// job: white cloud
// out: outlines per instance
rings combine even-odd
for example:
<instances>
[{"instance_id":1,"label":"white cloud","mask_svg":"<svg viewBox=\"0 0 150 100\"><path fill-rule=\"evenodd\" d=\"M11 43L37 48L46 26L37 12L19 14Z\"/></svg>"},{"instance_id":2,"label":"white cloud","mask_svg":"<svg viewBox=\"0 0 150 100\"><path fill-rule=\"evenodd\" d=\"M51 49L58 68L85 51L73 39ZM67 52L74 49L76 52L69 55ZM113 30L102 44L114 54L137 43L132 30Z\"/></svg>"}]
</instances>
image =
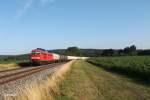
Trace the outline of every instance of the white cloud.
<instances>
[{"instance_id":1,"label":"white cloud","mask_svg":"<svg viewBox=\"0 0 150 100\"><path fill-rule=\"evenodd\" d=\"M24 2L23 6L19 9L17 9L17 12L15 18L17 18L17 19L21 17L33 4L33 2L36 0L24 0Z\"/></svg>"},{"instance_id":2,"label":"white cloud","mask_svg":"<svg viewBox=\"0 0 150 100\"><path fill-rule=\"evenodd\" d=\"M56 0L22 0L23 4L21 8L17 9L17 12L15 18L17 19L23 16L23 14L27 12L29 9L30 8L32 7L35 2L41 2L39 3L43 6L49 2L50 3L52 3Z\"/></svg>"}]
</instances>

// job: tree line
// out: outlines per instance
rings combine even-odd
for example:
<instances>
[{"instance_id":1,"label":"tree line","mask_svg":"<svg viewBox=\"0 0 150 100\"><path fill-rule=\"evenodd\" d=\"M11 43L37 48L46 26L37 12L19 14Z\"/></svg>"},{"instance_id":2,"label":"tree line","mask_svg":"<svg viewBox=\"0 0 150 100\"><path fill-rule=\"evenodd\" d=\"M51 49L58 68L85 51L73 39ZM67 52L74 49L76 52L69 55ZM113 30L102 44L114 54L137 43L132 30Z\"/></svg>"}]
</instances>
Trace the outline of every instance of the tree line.
<instances>
[{"instance_id":1,"label":"tree line","mask_svg":"<svg viewBox=\"0 0 150 100\"><path fill-rule=\"evenodd\" d=\"M134 56L138 55L142 56L143 54L143 56L150 55L150 49L144 50L140 49L136 49L138 48L134 45L132 45L127 47L126 47L122 49L81 49L77 47L69 47L66 49L48 50L50 51L48 52L55 53L63 55L74 56L79 56L94 57L99 57L106 56L104 57L115 56ZM22 61L28 61L29 59L29 54L24 54L22 55L13 56L9 55L5 56L6 55L0 55L0 63L3 62L7 62Z\"/></svg>"},{"instance_id":2,"label":"tree line","mask_svg":"<svg viewBox=\"0 0 150 100\"><path fill-rule=\"evenodd\" d=\"M83 56L94 57L109 56L129 56L144 55L150 55L150 49L148 50L136 49L138 48L134 45L133 45L126 47L122 49L81 49L77 47L70 47L65 50L62 50L64 51L60 53L62 54L74 56Z\"/></svg>"},{"instance_id":3,"label":"tree line","mask_svg":"<svg viewBox=\"0 0 150 100\"><path fill-rule=\"evenodd\" d=\"M23 54L21 55L1 55L0 58L0 63L14 62L18 62L29 61L29 55L27 54Z\"/></svg>"}]
</instances>

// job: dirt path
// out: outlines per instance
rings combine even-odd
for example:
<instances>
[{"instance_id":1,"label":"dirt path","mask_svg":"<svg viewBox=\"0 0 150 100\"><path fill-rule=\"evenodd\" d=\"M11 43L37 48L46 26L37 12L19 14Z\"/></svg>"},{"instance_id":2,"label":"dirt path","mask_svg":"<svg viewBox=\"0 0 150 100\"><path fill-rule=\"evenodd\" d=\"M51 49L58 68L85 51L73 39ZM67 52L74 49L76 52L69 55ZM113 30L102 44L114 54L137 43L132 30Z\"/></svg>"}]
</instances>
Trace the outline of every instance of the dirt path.
<instances>
[{"instance_id":1,"label":"dirt path","mask_svg":"<svg viewBox=\"0 0 150 100\"><path fill-rule=\"evenodd\" d=\"M135 83L131 80L122 76L108 72L104 70L99 67L92 65L84 61L78 61L73 64L72 69L68 74L66 79L60 87L60 95L55 97L57 98L55 99L62 100L150 100L150 87L148 87L138 84Z\"/></svg>"}]
</instances>

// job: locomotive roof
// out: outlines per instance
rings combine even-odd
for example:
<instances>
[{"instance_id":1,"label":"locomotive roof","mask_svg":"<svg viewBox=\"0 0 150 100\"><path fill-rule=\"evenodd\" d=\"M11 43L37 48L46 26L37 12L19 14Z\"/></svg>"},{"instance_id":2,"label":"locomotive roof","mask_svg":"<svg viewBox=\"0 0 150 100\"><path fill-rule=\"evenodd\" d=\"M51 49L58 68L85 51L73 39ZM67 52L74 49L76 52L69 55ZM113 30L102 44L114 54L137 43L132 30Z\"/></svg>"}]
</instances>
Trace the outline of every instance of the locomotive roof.
<instances>
[{"instance_id":1,"label":"locomotive roof","mask_svg":"<svg viewBox=\"0 0 150 100\"><path fill-rule=\"evenodd\" d=\"M49 52L43 49L35 49L31 51L34 52L47 52L47 53Z\"/></svg>"}]
</instances>

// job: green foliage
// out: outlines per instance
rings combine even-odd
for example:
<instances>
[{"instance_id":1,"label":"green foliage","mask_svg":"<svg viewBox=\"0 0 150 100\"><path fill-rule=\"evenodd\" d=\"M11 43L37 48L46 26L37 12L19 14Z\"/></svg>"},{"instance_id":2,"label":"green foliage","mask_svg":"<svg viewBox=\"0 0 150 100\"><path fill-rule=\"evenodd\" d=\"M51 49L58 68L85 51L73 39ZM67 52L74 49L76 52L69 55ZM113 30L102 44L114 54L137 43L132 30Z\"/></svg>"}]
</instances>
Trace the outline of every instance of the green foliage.
<instances>
[{"instance_id":1,"label":"green foliage","mask_svg":"<svg viewBox=\"0 0 150 100\"><path fill-rule=\"evenodd\" d=\"M65 52L66 55L73 56L81 56L81 53L79 48L77 47L69 47Z\"/></svg>"},{"instance_id":2,"label":"green foliage","mask_svg":"<svg viewBox=\"0 0 150 100\"><path fill-rule=\"evenodd\" d=\"M127 57L108 57L92 58L88 60L91 63L101 66L106 69L112 70L119 71L130 74L143 78L145 80L146 80L150 81L150 77L149 79L150 73L150 57L148 56L129 56L131 57L127 56L129 57L125 56Z\"/></svg>"},{"instance_id":3,"label":"green foliage","mask_svg":"<svg viewBox=\"0 0 150 100\"><path fill-rule=\"evenodd\" d=\"M95 57L108 56L106 57L115 56L129 56L144 55L150 55L150 49L146 50L142 50L138 49L138 51L135 45L130 45L132 46L129 46L123 49L83 49L76 47L70 47L67 49L63 49L49 50L49 52L58 53L56 54L71 55L78 56L82 55L80 56L91 57Z\"/></svg>"},{"instance_id":4,"label":"green foliage","mask_svg":"<svg viewBox=\"0 0 150 100\"><path fill-rule=\"evenodd\" d=\"M146 49L148 50L140 50L136 51L138 52L138 55L150 55L150 49Z\"/></svg>"},{"instance_id":5,"label":"green foliage","mask_svg":"<svg viewBox=\"0 0 150 100\"><path fill-rule=\"evenodd\" d=\"M118 56L119 55L118 52L113 49L107 49L103 51L102 56Z\"/></svg>"},{"instance_id":6,"label":"green foliage","mask_svg":"<svg viewBox=\"0 0 150 100\"><path fill-rule=\"evenodd\" d=\"M124 48L124 53L127 55L136 55L137 54L136 47L137 46L133 45L132 46Z\"/></svg>"},{"instance_id":7,"label":"green foliage","mask_svg":"<svg viewBox=\"0 0 150 100\"><path fill-rule=\"evenodd\" d=\"M29 61L29 55L27 54L25 54L23 55L10 56L1 56L0 59L0 63L13 63L11 62L15 63L13 62L17 63Z\"/></svg>"}]
</instances>

